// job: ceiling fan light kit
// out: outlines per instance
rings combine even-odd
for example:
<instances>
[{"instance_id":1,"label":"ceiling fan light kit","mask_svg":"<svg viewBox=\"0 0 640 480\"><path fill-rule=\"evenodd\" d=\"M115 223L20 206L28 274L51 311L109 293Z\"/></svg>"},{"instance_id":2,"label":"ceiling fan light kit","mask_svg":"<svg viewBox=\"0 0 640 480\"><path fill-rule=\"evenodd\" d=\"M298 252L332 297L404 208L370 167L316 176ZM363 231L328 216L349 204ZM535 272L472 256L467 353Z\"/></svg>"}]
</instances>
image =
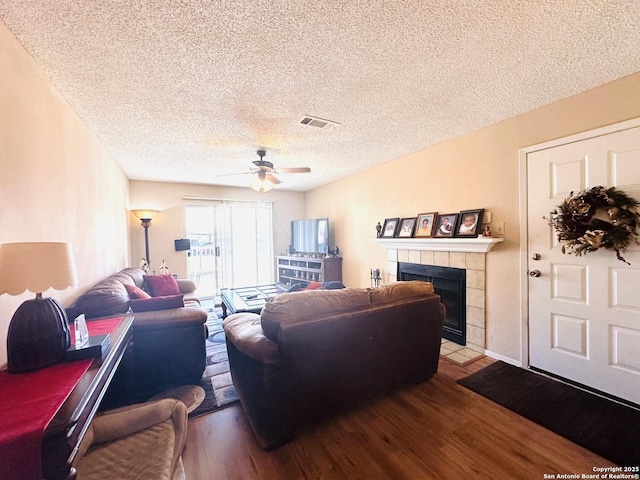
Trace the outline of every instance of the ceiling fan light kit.
<instances>
[{"instance_id":1,"label":"ceiling fan light kit","mask_svg":"<svg viewBox=\"0 0 640 480\"><path fill-rule=\"evenodd\" d=\"M262 191L263 192L267 192L273 189L274 183L270 180L266 178L266 174L264 170L260 170L258 173L258 177L253 179L250 183L250 187L254 190L258 192Z\"/></svg>"},{"instance_id":2,"label":"ceiling fan light kit","mask_svg":"<svg viewBox=\"0 0 640 480\"><path fill-rule=\"evenodd\" d=\"M273 174L286 173L308 173L312 170L308 167L300 167L282 168L277 171L274 167L273 163L263 160L266 154L266 150L258 150L257 155L261 158L252 162L254 166L247 174L257 174L257 179L255 176L250 183L250 187L257 192L267 192L273 189L273 187L282 182Z\"/></svg>"}]
</instances>

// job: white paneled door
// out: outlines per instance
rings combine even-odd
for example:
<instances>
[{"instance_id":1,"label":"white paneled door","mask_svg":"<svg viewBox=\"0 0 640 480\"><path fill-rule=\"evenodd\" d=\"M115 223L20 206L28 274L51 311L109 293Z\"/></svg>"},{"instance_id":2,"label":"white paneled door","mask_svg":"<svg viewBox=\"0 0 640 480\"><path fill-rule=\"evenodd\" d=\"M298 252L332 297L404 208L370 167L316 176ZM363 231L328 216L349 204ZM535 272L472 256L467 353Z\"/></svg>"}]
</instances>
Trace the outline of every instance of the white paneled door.
<instances>
[{"instance_id":1,"label":"white paneled door","mask_svg":"<svg viewBox=\"0 0 640 480\"><path fill-rule=\"evenodd\" d=\"M570 194L593 186L617 187L636 199L640 199L640 127L533 152L527 155L528 223L529 361L531 366L640 405L640 247L634 246L622 254L631 266L618 260L614 251L602 249L582 256L562 253L554 231L544 219Z\"/></svg>"}]
</instances>

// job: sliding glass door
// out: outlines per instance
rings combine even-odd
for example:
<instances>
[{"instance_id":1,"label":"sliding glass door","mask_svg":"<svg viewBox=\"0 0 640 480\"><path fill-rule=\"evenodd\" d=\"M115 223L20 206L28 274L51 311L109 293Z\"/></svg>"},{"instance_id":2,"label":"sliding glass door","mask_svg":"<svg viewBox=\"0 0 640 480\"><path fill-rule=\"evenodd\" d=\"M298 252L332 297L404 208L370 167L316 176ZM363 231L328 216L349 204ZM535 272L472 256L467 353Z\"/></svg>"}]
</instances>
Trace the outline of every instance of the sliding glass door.
<instances>
[{"instance_id":1,"label":"sliding glass door","mask_svg":"<svg viewBox=\"0 0 640 480\"><path fill-rule=\"evenodd\" d=\"M212 298L219 295L220 289L265 284L274 282L273 238L272 225L272 202L234 201L199 201L185 201L185 221L187 238L191 240L192 247L188 260L188 274L198 285L198 291L201 298Z\"/></svg>"},{"instance_id":2,"label":"sliding glass door","mask_svg":"<svg viewBox=\"0 0 640 480\"><path fill-rule=\"evenodd\" d=\"M185 204L185 213L186 235L191 241L191 249L188 253L188 260L187 269L188 277L196 282L200 297L206 299L215 297L219 292L221 264L220 245L222 241L218 218L220 217L220 205L216 203L197 202L197 204Z\"/></svg>"}]
</instances>

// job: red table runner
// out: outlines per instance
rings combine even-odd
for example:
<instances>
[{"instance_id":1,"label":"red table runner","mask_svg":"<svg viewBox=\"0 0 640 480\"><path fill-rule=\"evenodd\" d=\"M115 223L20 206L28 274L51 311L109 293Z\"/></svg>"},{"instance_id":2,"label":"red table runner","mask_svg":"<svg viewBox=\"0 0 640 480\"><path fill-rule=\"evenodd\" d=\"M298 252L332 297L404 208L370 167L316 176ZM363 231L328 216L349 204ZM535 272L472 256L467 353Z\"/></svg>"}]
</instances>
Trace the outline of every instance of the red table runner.
<instances>
[{"instance_id":1,"label":"red table runner","mask_svg":"<svg viewBox=\"0 0 640 480\"><path fill-rule=\"evenodd\" d=\"M12 479L42 479L41 448L43 434L47 426L73 389L92 364L92 358L68 363L64 362L31 373L12 374L5 370L0 372L0 473ZM114 332L124 317L117 318L87 322L90 336ZM72 328L71 339L75 337Z\"/></svg>"}]
</instances>

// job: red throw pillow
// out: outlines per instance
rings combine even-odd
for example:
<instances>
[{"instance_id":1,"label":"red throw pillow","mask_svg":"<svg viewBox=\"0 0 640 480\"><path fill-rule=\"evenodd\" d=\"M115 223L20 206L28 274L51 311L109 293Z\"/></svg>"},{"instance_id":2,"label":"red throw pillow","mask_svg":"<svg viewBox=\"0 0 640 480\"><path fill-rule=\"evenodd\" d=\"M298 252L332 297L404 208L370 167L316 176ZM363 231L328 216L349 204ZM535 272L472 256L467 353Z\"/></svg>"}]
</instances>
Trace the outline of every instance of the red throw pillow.
<instances>
[{"instance_id":1,"label":"red throw pillow","mask_svg":"<svg viewBox=\"0 0 640 480\"><path fill-rule=\"evenodd\" d=\"M171 275L146 275L145 280L147 287L147 291L154 297L174 295L180 295L181 293L176 279Z\"/></svg>"},{"instance_id":2,"label":"red throw pillow","mask_svg":"<svg viewBox=\"0 0 640 480\"><path fill-rule=\"evenodd\" d=\"M310 282L310 284L303 290L314 290L322 287L322 285L320 282L312 281L314 282Z\"/></svg>"},{"instance_id":3,"label":"red throw pillow","mask_svg":"<svg viewBox=\"0 0 640 480\"><path fill-rule=\"evenodd\" d=\"M124 285L131 299L147 299L152 297L146 292L140 288L134 285Z\"/></svg>"},{"instance_id":4,"label":"red throw pillow","mask_svg":"<svg viewBox=\"0 0 640 480\"><path fill-rule=\"evenodd\" d=\"M184 306L183 295L179 295L163 296L151 297L147 299L133 299L128 302L133 312L140 312L161 310L175 308L179 308Z\"/></svg>"}]
</instances>

